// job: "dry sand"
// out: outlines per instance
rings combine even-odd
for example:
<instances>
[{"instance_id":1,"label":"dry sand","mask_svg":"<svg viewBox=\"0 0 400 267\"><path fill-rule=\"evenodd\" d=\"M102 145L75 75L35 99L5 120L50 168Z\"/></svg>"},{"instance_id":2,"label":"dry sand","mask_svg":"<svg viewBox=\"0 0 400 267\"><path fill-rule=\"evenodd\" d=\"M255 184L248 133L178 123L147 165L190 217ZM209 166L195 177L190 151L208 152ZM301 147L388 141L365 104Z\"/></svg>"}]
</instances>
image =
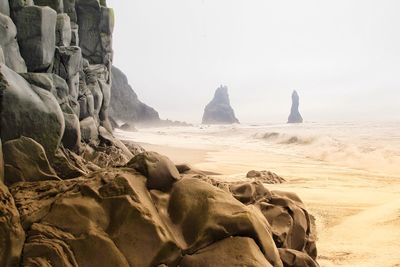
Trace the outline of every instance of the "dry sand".
<instances>
[{"instance_id":1,"label":"dry sand","mask_svg":"<svg viewBox=\"0 0 400 267\"><path fill-rule=\"evenodd\" d=\"M316 220L318 239L319 262L321 266L352 266L375 267L389 267L400 266L400 177L375 176L361 170L359 171L343 167L328 165L320 161L308 161L304 162L300 159L280 159L276 155L272 157L262 152L233 149L221 149L217 147L213 150L183 148L164 145L158 145L142 144L147 149L157 151L168 156L176 162L183 163L189 163L200 169L218 172L232 179L238 176L242 176L250 169L262 170L266 169L274 171L288 180L286 184L272 185L266 185L270 189L294 191L301 197Z\"/></svg>"}]
</instances>

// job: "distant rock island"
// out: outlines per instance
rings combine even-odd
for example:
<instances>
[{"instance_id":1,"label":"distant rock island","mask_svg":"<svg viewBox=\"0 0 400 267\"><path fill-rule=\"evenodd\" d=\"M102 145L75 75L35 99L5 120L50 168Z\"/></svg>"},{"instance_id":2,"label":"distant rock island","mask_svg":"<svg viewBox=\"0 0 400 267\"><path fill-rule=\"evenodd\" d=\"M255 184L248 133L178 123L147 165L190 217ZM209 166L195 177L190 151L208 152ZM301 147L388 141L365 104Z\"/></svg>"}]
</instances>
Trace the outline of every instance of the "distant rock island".
<instances>
[{"instance_id":1,"label":"distant rock island","mask_svg":"<svg viewBox=\"0 0 400 267\"><path fill-rule=\"evenodd\" d=\"M303 119L299 111L299 96L296 90L294 90L292 94L292 101L291 112L288 118L288 123L302 123L303 121Z\"/></svg>"},{"instance_id":2,"label":"distant rock island","mask_svg":"<svg viewBox=\"0 0 400 267\"><path fill-rule=\"evenodd\" d=\"M235 117L235 113L230 104L227 86L223 86L221 85L216 91L212 100L205 108L204 113L202 120L202 124L228 124L239 123L239 120Z\"/></svg>"}]
</instances>

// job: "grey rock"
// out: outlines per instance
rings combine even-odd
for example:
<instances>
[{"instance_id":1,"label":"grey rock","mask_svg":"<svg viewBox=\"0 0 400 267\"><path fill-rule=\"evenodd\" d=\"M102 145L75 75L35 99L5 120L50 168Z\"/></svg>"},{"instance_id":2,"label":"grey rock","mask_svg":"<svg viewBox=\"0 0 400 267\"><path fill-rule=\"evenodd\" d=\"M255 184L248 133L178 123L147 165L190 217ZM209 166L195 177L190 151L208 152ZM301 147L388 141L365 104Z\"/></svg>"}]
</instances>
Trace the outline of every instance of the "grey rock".
<instances>
[{"instance_id":1,"label":"grey rock","mask_svg":"<svg viewBox=\"0 0 400 267\"><path fill-rule=\"evenodd\" d=\"M0 47L2 48L3 52L4 59L3 60L6 65L13 70L20 73L28 71L26 67L25 62L21 56L19 46L16 40L17 32L16 27L11 18L7 16L0 13Z\"/></svg>"},{"instance_id":2,"label":"grey rock","mask_svg":"<svg viewBox=\"0 0 400 267\"><path fill-rule=\"evenodd\" d=\"M71 41L72 35L70 18L67 14L63 13L64 14L59 14L57 15L56 34L56 45L59 46L63 46L67 47L71 45Z\"/></svg>"},{"instance_id":3,"label":"grey rock","mask_svg":"<svg viewBox=\"0 0 400 267\"><path fill-rule=\"evenodd\" d=\"M0 138L0 182L4 182L4 162L2 148L2 143Z\"/></svg>"},{"instance_id":4,"label":"grey rock","mask_svg":"<svg viewBox=\"0 0 400 267\"><path fill-rule=\"evenodd\" d=\"M55 32L57 16L56 12L52 9L48 7L29 6L23 8L18 14L17 28L18 32L17 36L20 47L22 57L24 58L29 71L32 72L46 72L52 63L54 58L55 46Z\"/></svg>"},{"instance_id":5,"label":"grey rock","mask_svg":"<svg viewBox=\"0 0 400 267\"><path fill-rule=\"evenodd\" d=\"M72 25L71 23L71 45L74 46L79 46L79 29L78 25L73 23Z\"/></svg>"},{"instance_id":6,"label":"grey rock","mask_svg":"<svg viewBox=\"0 0 400 267\"><path fill-rule=\"evenodd\" d=\"M82 140L86 142L87 143L92 143L96 144L99 142L98 135L98 127L97 123L93 117L88 117L81 121L80 120L80 125Z\"/></svg>"},{"instance_id":7,"label":"grey rock","mask_svg":"<svg viewBox=\"0 0 400 267\"><path fill-rule=\"evenodd\" d=\"M297 91L293 91L292 96L292 103L291 110L290 114L288 118L288 123L302 123L303 121L303 119L299 111L299 97Z\"/></svg>"},{"instance_id":8,"label":"grey rock","mask_svg":"<svg viewBox=\"0 0 400 267\"><path fill-rule=\"evenodd\" d=\"M31 85L19 75L4 65L0 65L0 80L3 80L0 84L0 93L2 96L2 111L0 115L1 119L1 138L3 142L25 136L29 137L40 143L44 148L48 157L52 156L60 144L62 136L64 132L64 120L62 111L57 100L52 93L45 89L39 87L35 85Z\"/></svg>"},{"instance_id":9,"label":"grey rock","mask_svg":"<svg viewBox=\"0 0 400 267\"><path fill-rule=\"evenodd\" d=\"M4 156L5 170L5 184L11 185L17 182L26 181L31 182L35 181L54 180L60 180L51 166L46 155L45 151L41 145L33 139L22 136L18 139L11 140L4 143L3 147L5 158Z\"/></svg>"},{"instance_id":10,"label":"grey rock","mask_svg":"<svg viewBox=\"0 0 400 267\"><path fill-rule=\"evenodd\" d=\"M69 16L72 23L73 24L77 23L77 16L75 6L75 0L63 0L64 13L65 12Z\"/></svg>"},{"instance_id":11,"label":"grey rock","mask_svg":"<svg viewBox=\"0 0 400 267\"><path fill-rule=\"evenodd\" d=\"M18 16L17 16L19 11L23 8L27 6L33 6L34 4L33 0L9 0L10 11L10 15L14 22L17 24Z\"/></svg>"},{"instance_id":12,"label":"grey rock","mask_svg":"<svg viewBox=\"0 0 400 267\"><path fill-rule=\"evenodd\" d=\"M64 7L63 0L34 0L34 4L40 6L48 6L55 10L58 13L63 13L64 11Z\"/></svg>"},{"instance_id":13,"label":"grey rock","mask_svg":"<svg viewBox=\"0 0 400 267\"><path fill-rule=\"evenodd\" d=\"M10 16L10 9L8 0L0 0L0 13L1 13L5 15Z\"/></svg>"},{"instance_id":14,"label":"grey rock","mask_svg":"<svg viewBox=\"0 0 400 267\"><path fill-rule=\"evenodd\" d=\"M75 45L71 47L57 47L55 51L55 56L54 61L53 72L61 77L66 80L69 87L69 93L72 98L76 100L78 99L79 91L79 73L81 69L81 62L82 58L81 49Z\"/></svg>"},{"instance_id":15,"label":"grey rock","mask_svg":"<svg viewBox=\"0 0 400 267\"><path fill-rule=\"evenodd\" d=\"M5 60L3 50L1 46L0 47L0 64L5 64Z\"/></svg>"},{"instance_id":16,"label":"grey rock","mask_svg":"<svg viewBox=\"0 0 400 267\"><path fill-rule=\"evenodd\" d=\"M76 10L78 19L79 33L79 41L83 56L88 59L91 64L108 64L112 58L112 40L111 33L114 23L114 18L112 9L102 7L97 0L89 0L85 1L76 1Z\"/></svg>"},{"instance_id":17,"label":"grey rock","mask_svg":"<svg viewBox=\"0 0 400 267\"><path fill-rule=\"evenodd\" d=\"M159 122L160 118L158 112L151 107L143 103L139 100L137 95L129 84L126 75L122 71L117 68L113 66L111 71L112 75L111 99L110 106L109 115L113 117L115 120L119 120L127 122L134 122L135 124L146 123L150 123Z\"/></svg>"},{"instance_id":18,"label":"grey rock","mask_svg":"<svg viewBox=\"0 0 400 267\"><path fill-rule=\"evenodd\" d=\"M78 151L80 146L81 140L81 132L79 118L72 111L70 112L64 112L65 125L65 129L64 134L62 138L62 142L64 147L71 150Z\"/></svg>"},{"instance_id":19,"label":"grey rock","mask_svg":"<svg viewBox=\"0 0 400 267\"><path fill-rule=\"evenodd\" d=\"M228 88L225 86L220 86L216 91L213 99L205 108L202 121L203 124L228 124L239 123L239 120L235 116L234 110L231 108L228 92Z\"/></svg>"}]
</instances>

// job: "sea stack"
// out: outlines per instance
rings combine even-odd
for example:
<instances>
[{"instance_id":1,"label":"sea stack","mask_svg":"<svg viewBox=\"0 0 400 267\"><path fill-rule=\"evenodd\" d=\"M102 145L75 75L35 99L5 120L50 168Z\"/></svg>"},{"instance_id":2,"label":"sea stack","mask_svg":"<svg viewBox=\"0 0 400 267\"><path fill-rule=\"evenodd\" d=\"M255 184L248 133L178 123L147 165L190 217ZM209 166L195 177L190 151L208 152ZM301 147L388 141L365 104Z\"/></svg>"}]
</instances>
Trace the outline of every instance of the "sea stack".
<instances>
[{"instance_id":1,"label":"sea stack","mask_svg":"<svg viewBox=\"0 0 400 267\"><path fill-rule=\"evenodd\" d=\"M292 94L292 101L291 112L288 118L288 123L302 123L303 121L303 119L299 111L299 96L296 90L294 90Z\"/></svg>"},{"instance_id":2,"label":"sea stack","mask_svg":"<svg viewBox=\"0 0 400 267\"><path fill-rule=\"evenodd\" d=\"M212 100L205 108L204 113L202 120L202 124L228 124L239 123L239 120L235 116L234 111L231 106L230 103L227 86L221 85L216 91Z\"/></svg>"}]
</instances>

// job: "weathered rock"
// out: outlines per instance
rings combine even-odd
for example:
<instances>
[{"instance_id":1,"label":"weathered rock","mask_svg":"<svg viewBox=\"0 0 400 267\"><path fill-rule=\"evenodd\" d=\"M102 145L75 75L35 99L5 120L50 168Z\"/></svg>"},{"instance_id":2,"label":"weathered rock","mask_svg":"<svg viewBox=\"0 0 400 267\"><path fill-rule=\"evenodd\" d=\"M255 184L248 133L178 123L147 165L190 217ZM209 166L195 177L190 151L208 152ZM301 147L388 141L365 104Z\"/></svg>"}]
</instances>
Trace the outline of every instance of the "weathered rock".
<instances>
[{"instance_id":1,"label":"weathered rock","mask_svg":"<svg viewBox=\"0 0 400 267\"><path fill-rule=\"evenodd\" d=\"M303 119L299 111L299 97L297 91L293 91L292 96L292 103L291 110L290 114L288 118L288 123L302 123L303 121Z\"/></svg>"},{"instance_id":2,"label":"weathered rock","mask_svg":"<svg viewBox=\"0 0 400 267\"><path fill-rule=\"evenodd\" d=\"M146 188L146 178L127 169L121 169L94 173L90 179L79 179L57 182L51 181L27 184L17 184L11 188L20 211L23 224L29 230L23 254L23 261L49 261L60 264L55 266L133 266L144 267L157 266L164 263L170 266L175 266L181 252L167 227L160 217ZM66 263L71 265L62 265Z\"/></svg>"},{"instance_id":3,"label":"weathered rock","mask_svg":"<svg viewBox=\"0 0 400 267\"><path fill-rule=\"evenodd\" d=\"M10 9L8 0L0 0L0 13L1 13L7 16L10 16Z\"/></svg>"},{"instance_id":4,"label":"weathered rock","mask_svg":"<svg viewBox=\"0 0 400 267\"><path fill-rule=\"evenodd\" d=\"M64 112L65 128L64 134L62 138L62 142L65 148L72 149L70 150L78 151L81 141L81 132L80 123L78 117L72 112L68 113Z\"/></svg>"},{"instance_id":5,"label":"weathered rock","mask_svg":"<svg viewBox=\"0 0 400 267\"><path fill-rule=\"evenodd\" d=\"M143 147L138 144L134 142L128 141L122 141L123 143L134 156L144 152L146 151Z\"/></svg>"},{"instance_id":6,"label":"weathered rock","mask_svg":"<svg viewBox=\"0 0 400 267\"><path fill-rule=\"evenodd\" d=\"M91 0L87 1L76 1L76 10L78 19L80 47L82 48L82 54L88 59L91 64L104 64L108 65L112 57L112 40L111 33L114 23L114 17L111 9L101 6L97 0Z\"/></svg>"},{"instance_id":7,"label":"weathered rock","mask_svg":"<svg viewBox=\"0 0 400 267\"><path fill-rule=\"evenodd\" d=\"M96 122L93 117L87 117L87 118L81 121L80 120L80 125L82 140L86 142L87 143L91 143L96 144L99 142L98 135L98 126Z\"/></svg>"},{"instance_id":8,"label":"weathered rock","mask_svg":"<svg viewBox=\"0 0 400 267\"><path fill-rule=\"evenodd\" d=\"M79 28L77 24L72 24L71 27L71 45L74 46L79 46Z\"/></svg>"},{"instance_id":9,"label":"weathered rock","mask_svg":"<svg viewBox=\"0 0 400 267\"><path fill-rule=\"evenodd\" d=\"M79 72L81 69L81 64L82 56L81 51L79 47L74 46L72 47L57 47L55 51L55 57L54 61L53 72L63 78L67 83L69 87L69 94L73 99L77 100L79 92Z\"/></svg>"},{"instance_id":10,"label":"weathered rock","mask_svg":"<svg viewBox=\"0 0 400 267\"><path fill-rule=\"evenodd\" d=\"M81 136L79 120L75 113L74 109L70 105L75 103L70 97L69 89L64 79L61 78L57 75L49 73L26 73L21 75L32 85L37 86L50 92L54 95L58 102L63 112L63 116L64 120L65 128L62 139L62 143L66 148L76 150L78 149L81 141Z\"/></svg>"},{"instance_id":11,"label":"weathered rock","mask_svg":"<svg viewBox=\"0 0 400 267\"><path fill-rule=\"evenodd\" d=\"M2 47L0 45L0 64L5 64L5 59Z\"/></svg>"},{"instance_id":12,"label":"weathered rock","mask_svg":"<svg viewBox=\"0 0 400 267\"><path fill-rule=\"evenodd\" d=\"M280 256L283 262L285 267L319 267L319 266L311 257L306 254L296 250L288 249L279 249Z\"/></svg>"},{"instance_id":13,"label":"weathered rock","mask_svg":"<svg viewBox=\"0 0 400 267\"><path fill-rule=\"evenodd\" d=\"M143 123L156 123L160 121L159 115L157 111L143 103L138 99L138 97L129 84L127 78L123 72L117 68L113 66L112 69L112 81L111 96L110 109L109 113L114 119L123 121L128 122Z\"/></svg>"},{"instance_id":14,"label":"weathered rock","mask_svg":"<svg viewBox=\"0 0 400 267\"><path fill-rule=\"evenodd\" d=\"M285 179L272 172L268 171L260 171L250 170L246 175L247 178L250 178L256 180L254 181L259 181L263 183L274 184L281 183L285 182Z\"/></svg>"},{"instance_id":15,"label":"weathered rock","mask_svg":"<svg viewBox=\"0 0 400 267\"><path fill-rule=\"evenodd\" d=\"M5 171L5 184L10 185L22 181L32 181L55 180L60 180L50 165L43 147L37 142L30 138L28 138L23 136L18 139L8 141L3 144Z\"/></svg>"},{"instance_id":16,"label":"weathered rock","mask_svg":"<svg viewBox=\"0 0 400 267\"><path fill-rule=\"evenodd\" d=\"M15 205L14 200L7 187L0 180L0 242L1 246L0 253L0 266L8 267L19 266L20 258L24 243L25 239L25 234L20 223L20 219L18 211Z\"/></svg>"},{"instance_id":17,"label":"weathered rock","mask_svg":"<svg viewBox=\"0 0 400 267\"><path fill-rule=\"evenodd\" d=\"M309 253L310 257L315 257L316 255L315 247L311 246L316 243L313 234L311 231L311 224L309 215L300 199L296 194L277 191L271 191L272 194L268 201L260 201L257 205L270 224L277 247L297 250L297 251Z\"/></svg>"},{"instance_id":18,"label":"weathered rock","mask_svg":"<svg viewBox=\"0 0 400 267\"><path fill-rule=\"evenodd\" d=\"M198 251L192 255L185 255L181 262L179 264L180 267L207 267L224 266L237 267L241 266L252 267L270 267L272 266L266 259L253 239L245 237L234 237L230 238L226 238Z\"/></svg>"},{"instance_id":19,"label":"weathered rock","mask_svg":"<svg viewBox=\"0 0 400 267\"><path fill-rule=\"evenodd\" d=\"M56 35L56 45L58 46L62 46L67 47L71 45L71 41L72 35L70 18L67 14L63 13L64 14L57 14Z\"/></svg>"},{"instance_id":20,"label":"weathered rock","mask_svg":"<svg viewBox=\"0 0 400 267\"><path fill-rule=\"evenodd\" d=\"M230 190L232 194L236 199L245 204L252 204L260 200L267 199L271 198L271 193L263 186L261 182L253 182L251 183L247 183L235 184L230 186Z\"/></svg>"},{"instance_id":21,"label":"weathered rock","mask_svg":"<svg viewBox=\"0 0 400 267\"><path fill-rule=\"evenodd\" d=\"M3 51L4 61L3 63L16 72L26 72L27 70L25 62L21 56L19 46L16 40L17 31L16 27L11 19L6 15L0 14L0 46Z\"/></svg>"},{"instance_id":22,"label":"weathered rock","mask_svg":"<svg viewBox=\"0 0 400 267\"><path fill-rule=\"evenodd\" d=\"M234 111L231 106L228 93L228 88L225 86L220 86L216 91L213 99L205 108L202 121L203 124L228 124L239 123L238 119L235 116Z\"/></svg>"},{"instance_id":23,"label":"weathered rock","mask_svg":"<svg viewBox=\"0 0 400 267\"><path fill-rule=\"evenodd\" d=\"M4 161L2 149L2 143L0 138L0 182L4 182Z\"/></svg>"},{"instance_id":24,"label":"weathered rock","mask_svg":"<svg viewBox=\"0 0 400 267\"><path fill-rule=\"evenodd\" d=\"M175 182L181 178L174 164L166 157L155 152L143 152L143 153L136 155L126 166L136 170L143 174L147 179L147 187L150 189L156 189L162 191L168 191Z\"/></svg>"},{"instance_id":25,"label":"weathered rock","mask_svg":"<svg viewBox=\"0 0 400 267\"><path fill-rule=\"evenodd\" d=\"M30 72L46 72L53 62L55 47L55 34L57 17L57 13L52 9L48 7L28 6L23 8L18 12L17 29L17 36L20 47L22 57L23 57Z\"/></svg>"},{"instance_id":26,"label":"weathered rock","mask_svg":"<svg viewBox=\"0 0 400 267\"><path fill-rule=\"evenodd\" d=\"M70 150L63 148L61 148L56 151L55 155L52 160L51 164L58 176L62 179L71 179L87 175L94 170L99 170L99 167L95 166L92 170L93 164L90 164L81 157L75 154Z\"/></svg>"},{"instance_id":27,"label":"weathered rock","mask_svg":"<svg viewBox=\"0 0 400 267\"><path fill-rule=\"evenodd\" d=\"M55 10L58 13L63 13L64 11L63 0L34 0L34 4L40 6L48 6Z\"/></svg>"},{"instance_id":28,"label":"weathered rock","mask_svg":"<svg viewBox=\"0 0 400 267\"><path fill-rule=\"evenodd\" d=\"M0 93L2 94L1 131L1 138L3 142L24 136L29 137L40 143L44 147L46 154L50 157L54 154L60 143L63 135L65 126L63 114L57 100L52 93L46 90L30 84L16 73L8 68L4 65L0 65L0 78L3 82L0 85Z\"/></svg>"},{"instance_id":29,"label":"weathered rock","mask_svg":"<svg viewBox=\"0 0 400 267\"><path fill-rule=\"evenodd\" d=\"M268 261L273 266L283 266L276 248L272 239L269 224L259 211L252 206L245 206L234 198L228 193L198 179L186 178L174 184L171 194L168 206L168 211L172 222L182 231L183 241L182 247L186 248L185 252L191 254L213 243L217 240L223 239L232 236L240 236L253 238Z\"/></svg>"},{"instance_id":30,"label":"weathered rock","mask_svg":"<svg viewBox=\"0 0 400 267\"><path fill-rule=\"evenodd\" d=\"M27 6L31 6L35 4L34 3L33 0L9 0L10 11L10 15L13 20L15 24L17 24L18 16L18 12L23 8Z\"/></svg>"},{"instance_id":31,"label":"weathered rock","mask_svg":"<svg viewBox=\"0 0 400 267\"><path fill-rule=\"evenodd\" d=\"M72 23L73 24L77 23L77 16L75 6L75 0L64 0L63 2L64 12L69 16Z\"/></svg>"}]
</instances>

